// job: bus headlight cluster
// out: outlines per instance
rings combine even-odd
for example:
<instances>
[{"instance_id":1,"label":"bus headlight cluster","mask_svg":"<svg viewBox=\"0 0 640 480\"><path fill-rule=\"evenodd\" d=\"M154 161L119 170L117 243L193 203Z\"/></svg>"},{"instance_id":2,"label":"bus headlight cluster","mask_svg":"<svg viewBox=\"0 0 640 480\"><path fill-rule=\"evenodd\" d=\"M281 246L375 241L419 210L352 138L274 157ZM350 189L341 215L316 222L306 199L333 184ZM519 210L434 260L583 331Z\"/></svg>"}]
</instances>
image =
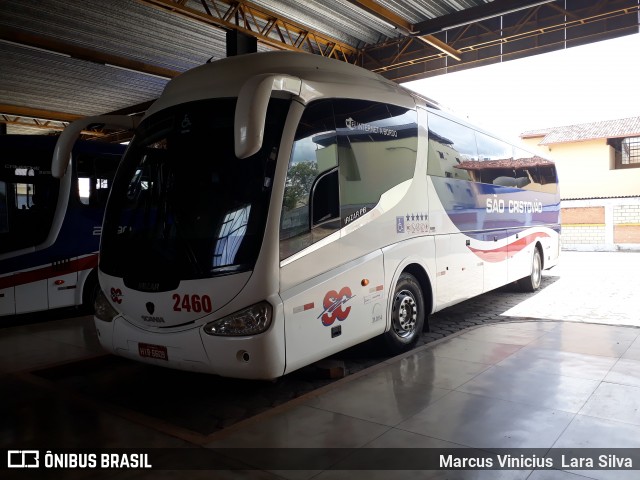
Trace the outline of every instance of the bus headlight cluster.
<instances>
[{"instance_id":1,"label":"bus headlight cluster","mask_svg":"<svg viewBox=\"0 0 640 480\"><path fill-rule=\"evenodd\" d=\"M272 318L272 307L268 302L264 301L207 324L204 328L205 333L212 335L223 336L243 336L259 334L267 330L271 324Z\"/></svg>"},{"instance_id":2,"label":"bus headlight cluster","mask_svg":"<svg viewBox=\"0 0 640 480\"><path fill-rule=\"evenodd\" d=\"M106 297L101 289L99 289L94 305L95 314L94 312L95 317L102 321L110 322L119 314L112 306Z\"/></svg>"}]
</instances>

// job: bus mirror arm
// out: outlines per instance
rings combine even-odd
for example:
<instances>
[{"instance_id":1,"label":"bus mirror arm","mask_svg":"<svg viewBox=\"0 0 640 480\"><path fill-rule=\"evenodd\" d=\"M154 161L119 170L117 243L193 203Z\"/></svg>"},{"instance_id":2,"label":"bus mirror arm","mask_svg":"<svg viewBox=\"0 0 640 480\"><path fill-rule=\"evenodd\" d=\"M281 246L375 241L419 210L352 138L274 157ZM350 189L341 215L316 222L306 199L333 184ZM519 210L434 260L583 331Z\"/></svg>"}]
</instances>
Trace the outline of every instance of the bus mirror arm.
<instances>
[{"instance_id":1,"label":"bus mirror arm","mask_svg":"<svg viewBox=\"0 0 640 480\"><path fill-rule=\"evenodd\" d=\"M140 121L140 117L135 117L124 115L101 115L82 118L73 122L66 127L58 139L53 154L51 174L56 178L62 178L64 175L69 164L71 152L75 143L82 131L87 129L90 125L99 125L106 128L134 130Z\"/></svg>"},{"instance_id":2,"label":"bus mirror arm","mask_svg":"<svg viewBox=\"0 0 640 480\"><path fill-rule=\"evenodd\" d=\"M300 95L302 84L302 79L287 75L263 74L250 78L241 88L236 106L234 124L235 156L240 159L247 158L259 151L262 145L268 105L272 92L277 91L287 92L296 95Z\"/></svg>"}]
</instances>

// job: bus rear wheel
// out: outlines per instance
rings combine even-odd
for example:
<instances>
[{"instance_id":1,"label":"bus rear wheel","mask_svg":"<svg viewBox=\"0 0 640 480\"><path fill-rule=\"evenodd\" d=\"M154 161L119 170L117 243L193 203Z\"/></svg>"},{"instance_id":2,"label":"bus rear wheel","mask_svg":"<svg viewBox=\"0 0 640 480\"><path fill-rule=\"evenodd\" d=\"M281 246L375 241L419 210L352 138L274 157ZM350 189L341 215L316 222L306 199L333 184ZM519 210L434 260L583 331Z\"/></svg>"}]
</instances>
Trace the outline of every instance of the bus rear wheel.
<instances>
[{"instance_id":1,"label":"bus rear wheel","mask_svg":"<svg viewBox=\"0 0 640 480\"><path fill-rule=\"evenodd\" d=\"M532 271L530 275L521 279L517 281L517 283L520 289L525 292L533 292L537 290L541 284L542 272L542 259L540 251L537 247L534 249L532 263Z\"/></svg>"},{"instance_id":2,"label":"bus rear wheel","mask_svg":"<svg viewBox=\"0 0 640 480\"><path fill-rule=\"evenodd\" d=\"M391 326L388 332L385 333L383 338L388 349L391 353L402 353L412 348L418 340L422 332L425 319L424 297L420 285L414 276L408 273L402 273L395 288L392 301L391 320Z\"/></svg>"}]
</instances>

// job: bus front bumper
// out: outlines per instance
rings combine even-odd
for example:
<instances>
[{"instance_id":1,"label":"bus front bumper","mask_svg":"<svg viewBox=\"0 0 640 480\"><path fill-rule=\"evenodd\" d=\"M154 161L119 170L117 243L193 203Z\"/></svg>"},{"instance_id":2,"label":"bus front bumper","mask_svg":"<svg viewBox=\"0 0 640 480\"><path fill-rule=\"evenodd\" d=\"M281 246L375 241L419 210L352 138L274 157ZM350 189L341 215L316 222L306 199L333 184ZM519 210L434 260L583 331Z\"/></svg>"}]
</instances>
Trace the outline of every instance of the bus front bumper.
<instances>
[{"instance_id":1,"label":"bus front bumper","mask_svg":"<svg viewBox=\"0 0 640 480\"><path fill-rule=\"evenodd\" d=\"M219 337L206 334L200 326L186 330L167 332L147 331L130 323L121 315L110 322L105 322L94 317L100 343L108 352L140 362L169 368L213 374L228 377L252 379L273 379L283 375L285 368L285 358L284 345L280 345L283 335L279 335L273 328L263 334L245 337Z\"/></svg>"}]
</instances>

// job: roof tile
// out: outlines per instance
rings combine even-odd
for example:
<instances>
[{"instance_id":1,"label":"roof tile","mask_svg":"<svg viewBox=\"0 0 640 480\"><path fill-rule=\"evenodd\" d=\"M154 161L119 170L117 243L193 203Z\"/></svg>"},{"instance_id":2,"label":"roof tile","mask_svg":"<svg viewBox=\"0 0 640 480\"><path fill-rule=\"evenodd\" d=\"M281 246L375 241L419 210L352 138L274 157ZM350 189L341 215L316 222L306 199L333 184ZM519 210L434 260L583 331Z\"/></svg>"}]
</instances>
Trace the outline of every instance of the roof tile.
<instances>
[{"instance_id":1,"label":"roof tile","mask_svg":"<svg viewBox=\"0 0 640 480\"><path fill-rule=\"evenodd\" d=\"M524 132L520 136L520 138L544 137L538 145L544 145L573 142L605 138L613 138L635 136L640 136L640 116L614 120L609 120L573 125L547 128Z\"/></svg>"}]
</instances>

